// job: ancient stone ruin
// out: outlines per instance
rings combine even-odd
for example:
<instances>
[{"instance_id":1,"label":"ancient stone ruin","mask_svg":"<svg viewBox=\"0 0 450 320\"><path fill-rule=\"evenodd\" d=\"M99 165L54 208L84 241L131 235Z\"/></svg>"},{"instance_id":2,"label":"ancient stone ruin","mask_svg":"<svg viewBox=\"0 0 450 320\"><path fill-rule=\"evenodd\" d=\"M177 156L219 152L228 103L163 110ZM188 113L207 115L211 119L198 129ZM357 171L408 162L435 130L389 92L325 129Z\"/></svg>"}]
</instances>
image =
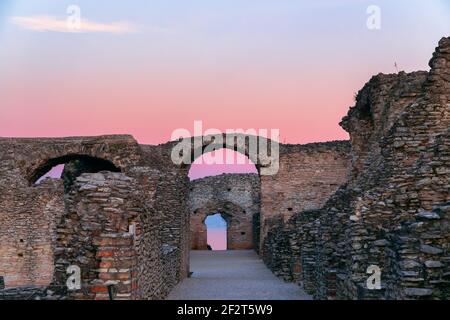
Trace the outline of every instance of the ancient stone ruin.
<instances>
[{"instance_id":1,"label":"ancient stone ruin","mask_svg":"<svg viewBox=\"0 0 450 320\"><path fill-rule=\"evenodd\" d=\"M171 156L177 140L156 146L139 144L132 136L77 137L69 138L0 138L0 286L0 298L45 299L108 299L112 288L116 299L163 299L177 283L189 275L189 250L205 248L204 219L210 214L220 211L228 222L228 249L255 249L270 269L279 277L299 284L317 299L450 299L450 199L449 195L450 151L450 38L442 38L430 62L431 71L374 76L358 93L355 105L340 124L350 133L351 140L301 145L279 144L279 171L273 175L226 175L189 182L189 165L173 163ZM68 290L66 283L69 276L66 269L72 265L80 266L82 283L79 290ZM267 164L237 143L217 145L242 152L252 159L260 173ZM49 169L65 163L62 179L39 180ZM381 288L369 287L370 270L381 271ZM191 140L195 154L201 155L212 142L206 137L199 147Z\"/></svg>"},{"instance_id":2,"label":"ancient stone ruin","mask_svg":"<svg viewBox=\"0 0 450 320\"><path fill-rule=\"evenodd\" d=\"M189 201L191 245L191 250L207 250L207 232L205 223L205 219L210 215L214 213L220 213L227 224L227 250L252 249L257 249L259 242L260 188L259 177L254 174L224 174L220 176L209 177L191 182Z\"/></svg>"}]
</instances>

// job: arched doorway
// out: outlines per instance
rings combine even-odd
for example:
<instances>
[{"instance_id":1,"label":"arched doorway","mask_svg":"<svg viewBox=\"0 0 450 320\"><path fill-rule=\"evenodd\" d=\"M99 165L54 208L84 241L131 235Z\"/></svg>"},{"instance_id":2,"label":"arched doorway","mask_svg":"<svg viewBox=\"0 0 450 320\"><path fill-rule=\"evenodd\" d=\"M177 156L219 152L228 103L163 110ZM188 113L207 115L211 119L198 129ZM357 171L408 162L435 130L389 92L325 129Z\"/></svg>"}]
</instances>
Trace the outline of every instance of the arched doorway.
<instances>
[{"instance_id":1,"label":"arched doorway","mask_svg":"<svg viewBox=\"0 0 450 320\"><path fill-rule=\"evenodd\" d=\"M224 148L204 154L195 160L189 169L190 187L189 204L190 210L191 250L208 250L208 243L213 250L216 246L223 250L257 249L259 244L258 232L259 228L255 223L259 223L259 217L254 216L260 214L259 202L260 190L260 180L257 167L247 156L239 152ZM208 226L209 220L212 224L210 233ZM214 243L209 243L209 233ZM217 220L210 220L213 215ZM224 244L226 238L226 247Z\"/></svg>"},{"instance_id":2,"label":"arched doorway","mask_svg":"<svg viewBox=\"0 0 450 320\"><path fill-rule=\"evenodd\" d=\"M49 159L32 173L30 177L30 183L34 185L39 185L48 178L57 179L63 179L65 192L68 192L70 188L75 181L77 177L84 173L96 173L101 171L120 172L120 168L116 167L112 162L104 159L83 155L68 155L60 157Z\"/></svg>"},{"instance_id":3,"label":"arched doorway","mask_svg":"<svg viewBox=\"0 0 450 320\"><path fill-rule=\"evenodd\" d=\"M216 251L220 251L227 250L228 246L227 244L228 240L228 224L224 216L220 213L215 213L206 217L204 223L206 227L207 233L207 246L208 250Z\"/></svg>"},{"instance_id":4,"label":"arched doorway","mask_svg":"<svg viewBox=\"0 0 450 320\"><path fill-rule=\"evenodd\" d=\"M84 174L90 174L118 172L122 171L111 162L105 159L84 155L73 154L44 160L42 164L31 171L28 177L30 195L34 202L33 209L37 212L36 216L40 223L45 224L45 233L41 233L33 239L22 237L16 249L23 252L25 262L38 256L38 266L45 271L36 276L39 285L59 285L64 284L65 269L60 268L59 262L64 261L62 257L64 249L75 254L81 252L72 243L67 242L69 232L76 234L87 233L87 230L79 231L77 226L68 222L68 217L75 211L79 213L78 209L82 210L81 206L74 210L74 199L79 195L79 190L75 188L77 178ZM94 276L86 276L90 269L98 268L98 260L95 256L97 246L93 244L93 236L84 236L87 240L83 242L85 247L92 251L89 258L83 260L83 280ZM45 251L41 248L50 248Z\"/></svg>"},{"instance_id":5,"label":"arched doorway","mask_svg":"<svg viewBox=\"0 0 450 320\"><path fill-rule=\"evenodd\" d=\"M245 209L233 203L224 201L220 202L212 201L201 208L195 209L191 214L190 220L191 250L208 250L208 243L214 249L210 242L209 235L219 237L221 243L226 242L226 250L248 250L257 248L258 243L255 243L253 219L255 214L257 214L257 207ZM216 216L218 213L219 217L209 223L209 217ZM212 232L210 235L207 228L212 226ZM225 250L224 245L220 244L220 250Z\"/></svg>"}]
</instances>

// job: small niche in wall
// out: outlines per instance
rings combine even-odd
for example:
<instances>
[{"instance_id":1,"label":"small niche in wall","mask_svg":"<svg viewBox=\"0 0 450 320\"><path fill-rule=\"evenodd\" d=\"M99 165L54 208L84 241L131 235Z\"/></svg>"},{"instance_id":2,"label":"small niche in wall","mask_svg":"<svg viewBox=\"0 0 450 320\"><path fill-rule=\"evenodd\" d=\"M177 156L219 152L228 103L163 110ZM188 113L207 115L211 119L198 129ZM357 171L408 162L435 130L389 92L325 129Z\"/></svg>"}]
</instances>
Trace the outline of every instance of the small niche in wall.
<instances>
[{"instance_id":1,"label":"small niche in wall","mask_svg":"<svg viewBox=\"0 0 450 320\"><path fill-rule=\"evenodd\" d=\"M23 257L23 253L19 253L18 256L18 257L22 258Z\"/></svg>"},{"instance_id":2,"label":"small niche in wall","mask_svg":"<svg viewBox=\"0 0 450 320\"><path fill-rule=\"evenodd\" d=\"M247 233L245 232L241 232L241 235L245 235Z\"/></svg>"},{"instance_id":3,"label":"small niche in wall","mask_svg":"<svg viewBox=\"0 0 450 320\"><path fill-rule=\"evenodd\" d=\"M231 190L231 188L228 188L227 191L230 192Z\"/></svg>"},{"instance_id":4,"label":"small niche in wall","mask_svg":"<svg viewBox=\"0 0 450 320\"><path fill-rule=\"evenodd\" d=\"M293 211L293 208L290 207L286 209L289 211Z\"/></svg>"},{"instance_id":5,"label":"small niche in wall","mask_svg":"<svg viewBox=\"0 0 450 320\"><path fill-rule=\"evenodd\" d=\"M19 242L22 243L25 241L22 239L20 239Z\"/></svg>"}]
</instances>

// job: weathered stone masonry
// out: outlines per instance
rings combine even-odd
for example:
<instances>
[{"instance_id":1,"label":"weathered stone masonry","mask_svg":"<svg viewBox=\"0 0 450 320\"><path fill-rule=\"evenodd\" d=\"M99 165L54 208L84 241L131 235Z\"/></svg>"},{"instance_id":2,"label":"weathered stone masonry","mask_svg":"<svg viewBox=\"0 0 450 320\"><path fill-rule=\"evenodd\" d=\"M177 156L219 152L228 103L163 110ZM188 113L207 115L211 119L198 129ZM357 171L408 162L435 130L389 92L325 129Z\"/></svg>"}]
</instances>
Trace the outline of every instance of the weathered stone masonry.
<instances>
[{"instance_id":1,"label":"weathered stone masonry","mask_svg":"<svg viewBox=\"0 0 450 320\"><path fill-rule=\"evenodd\" d=\"M320 299L448 299L450 286L449 174L450 80L450 38L443 38L430 63L431 72L402 73L391 75L378 75L372 78L358 94L356 104L340 124L350 133L352 146L352 167L349 181L334 194L321 209L297 212L288 222L273 220L274 227L265 242L266 260L275 272L287 279L302 282L306 289ZM366 271L370 265L378 266L382 273L382 290L368 290L366 281L369 276Z\"/></svg>"},{"instance_id":2,"label":"weathered stone masonry","mask_svg":"<svg viewBox=\"0 0 450 320\"><path fill-rule=\"evenodd\" d=\"M274 175L214 177L191 183L188 178L189 165L173 164L171 156L177 141L155 146L138 144L132 136L114 136L38 139L0 138L0 277L4 278L6 289L0 291L0 298L83 299L108 299L108 288L113 289L114 299L161 299L189 273L189 252L191 247L204 248L202 219L213 211L222 211L236 227L231 233L230 247L239 249L254 246L271 270L284 279L297 282L318 299L448 299L450 284L449 228L450 62L450 38L443 38L430 63L431 71L374 76L358 94L356 104L340 124L349 132L351 140L303 145L279 145L279 159L258 157L250 152L248 145L220 143L209 137L192 139L190 148L200 155L214 146L230 148L249 156L261 174L276 160L280 170ZM80 265L82 274L82 290L67 292L65 284L68 265ZM379 291L367 288L367 267L376 265L382 270L382 287ZM66 164L61 180L48 179L39 184L35 181L52 167L59 164ZM236 141L247 136L235 136Z\"/></svg>"},{"instance_id":3,"label":"weathered stone masonry","mask_svg":"<svg viewBox=\"0 0 450 320\"><path fill-rule=\"evenodd\" d=\"M107 285L115 285L116 298L136 298L155 299L164 297L170 289L187 274L188 258L184 245L188 224L188 212L183 194L187 194L188 186L184 173L172 170L155 159L152 147L138 145L131 136L112 136L106 137L51 139L1 139L0 208L1 216L0 275L4 277L7 288L26 285L43 286L51 285L51 291L64 291L66 278L65 269L68 265L76 264L82 268L83 290L69 295L74 298L105 299ZM60 163L67 163L63 181L47 180L38 185L33 185L34 181L50 167ZM97 164L103 164L106 171L96 172L103 168ZM73 172L80 175L74 181ZM159 191L165 195L162 199ZM130 230L136 229L133 235Z\"/></svg>"},{"instance_id":4,"label":"weathered stone masonry","mask_svg":"<svg viewBox=\"0 0 450 320\"><path fill-rule=\"evenodd\" d=\"M192 182L190 191L189 202L189 208L191 215L190 227L191 229L191 248L195 250L207 250L207 231L204 222L207 217L212 214L220 213L227 223L227 249L231 250L242 249L255 249L259 244L259 239L258 234L254 234L255 228L259 227L254 224L259 223L260 207L260 184L258 175L254 174L226 174L218 176L201 179Z\"/></svg>"},{"instance_id":5,"label":"weathered stone masonry","mask_svg":"<svg viewBox=\"0 0 450 320\"><path fill-rule=\"evenodd\" d=\"M6 138L0 139L1 150L0 159L0 223L0 276L4 277L7 289L18 286L27 286L24 290L29 294L29 286L37 286L40 293L42 286L49 286L49 296L82 299L108 299L108 286L114 286L116 299L162 299L189 271L189 251L191 247L190 213L198 209L207 212L218 210L229 215L232 227L229 247L238 249L251 248L260 249L259 233L265 218L274 208L278 212L291 211L284 206L308 205L318 209L324 200L346 179L348 164L348 143L342 142L295 146L280 146L280 169L277 177L268 178L255 176L246 179L247 185L234 184L230 191L212 187L210 200L196 196L195 182L192 186L188 178L189 166L173 164L170 153L177 141L157 146L140 145L130 136L89 137L49 139L24 139ZM66 268L70 265L81 266L83 283L82 290L74 292L65 292ZM303 186L305 190L304 199L296 199L296 189L290 186L289 173L293 169L305 172ZM62 180L48 179L37 185L33 183L54 165L65 164ZM327 166L310 170L311 163L327 163ZM234 183L233 179L243 179L231 176L223 178L226 184ZM218 145L237 150L237 145ZM263 164L257 158L253 158L260 169ZM288 201L276 204L283 196ZM266 204L260 204L260 198L265 199ZM293 154L292 163L287 153ZM319 198L313 199L316 191ZM239 150L246 154L247 150Z\"/></svg>"}]
</instances>

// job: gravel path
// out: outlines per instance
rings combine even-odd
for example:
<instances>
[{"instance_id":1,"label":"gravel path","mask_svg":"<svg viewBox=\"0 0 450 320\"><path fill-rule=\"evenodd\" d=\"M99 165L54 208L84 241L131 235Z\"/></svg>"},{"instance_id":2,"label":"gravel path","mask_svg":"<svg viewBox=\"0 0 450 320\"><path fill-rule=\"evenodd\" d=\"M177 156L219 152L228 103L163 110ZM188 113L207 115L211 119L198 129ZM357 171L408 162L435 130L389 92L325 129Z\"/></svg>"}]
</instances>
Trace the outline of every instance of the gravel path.
<instances>
[{"instance_id":1,"label":"gravel path","mask_svg":"<svg viewBox=\"0 0 450 320\"><path fill-rule=\"evenodd\" d=\"M298 285L284 282L276 277L264 264L255 252L251 250L240 250L238 251L191 251L191 268L192 276L178 284L170 294L167 300L287 300L309 300L312 298L304 292Z\"/></svg>"}]
</instances>

